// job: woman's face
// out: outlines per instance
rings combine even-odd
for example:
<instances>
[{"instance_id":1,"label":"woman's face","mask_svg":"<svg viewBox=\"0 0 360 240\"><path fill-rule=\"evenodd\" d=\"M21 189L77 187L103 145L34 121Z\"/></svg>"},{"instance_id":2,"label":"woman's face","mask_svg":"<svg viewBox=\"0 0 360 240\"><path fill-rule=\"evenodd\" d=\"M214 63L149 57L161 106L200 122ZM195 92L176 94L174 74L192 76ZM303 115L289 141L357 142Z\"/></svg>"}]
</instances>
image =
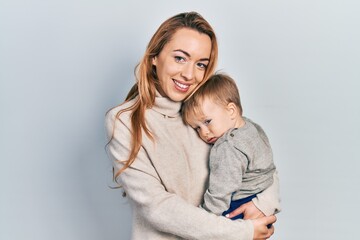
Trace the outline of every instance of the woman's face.
<instances>
[{"instance_id":1,"label":"woman's face","mask_svg":"<svg viewBox=\"0 0 360 240\"><path fill-rule=\"evenodd\" d=\"M183 28L176 31L172 38L164 47L158 56L154 57L152 61L153 65L156 66L156 71L161 89L158 90L162 96L165 96L176 102L183 101L195 88L199 83L203 80L207 66L209 62L211 50L211 40L209 36L187 28Z\"/></svg>"}]
</instances>

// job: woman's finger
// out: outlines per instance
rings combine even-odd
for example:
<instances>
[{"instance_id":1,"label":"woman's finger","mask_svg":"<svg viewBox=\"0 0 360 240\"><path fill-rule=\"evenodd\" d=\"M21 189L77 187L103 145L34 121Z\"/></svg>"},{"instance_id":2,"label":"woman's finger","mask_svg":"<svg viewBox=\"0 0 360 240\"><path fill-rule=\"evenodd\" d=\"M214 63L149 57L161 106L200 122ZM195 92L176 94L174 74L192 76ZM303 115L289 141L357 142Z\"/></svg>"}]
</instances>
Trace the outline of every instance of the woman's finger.
<instances>
[{"instance_id":1,"label":"woman's finger","mask_svg":"<svg viewBox=\"0 0 360 240\"><path fill-rule=\"evenodd\" d=\"M268 231L268 235L267 238L270 238L274 233L275 229L273 225L271 223L271 226Z\"/></svg>"},{"instance_id":2,"label":"woman's finger","mask_svg":"<svg viewBox=\"0 0 360 240\"><path fill-rule=\"evenodd\" d=\"M267 225L271 224L271 225L277 221L277 219L275 215L270 215L272 216L265 217L265 220Z\"/></svg>"},{"instance_id":3,"label":"woman's finger","mask_svg":"<svg viewBox=\"0 0 360 240\"><path fill-rule=\"evenodd\" d=\"M236 216L245 212L245 206L243 205L241 206L230 213L225 215L227 218L232 218Z\"/></svg>"}]
</instances>

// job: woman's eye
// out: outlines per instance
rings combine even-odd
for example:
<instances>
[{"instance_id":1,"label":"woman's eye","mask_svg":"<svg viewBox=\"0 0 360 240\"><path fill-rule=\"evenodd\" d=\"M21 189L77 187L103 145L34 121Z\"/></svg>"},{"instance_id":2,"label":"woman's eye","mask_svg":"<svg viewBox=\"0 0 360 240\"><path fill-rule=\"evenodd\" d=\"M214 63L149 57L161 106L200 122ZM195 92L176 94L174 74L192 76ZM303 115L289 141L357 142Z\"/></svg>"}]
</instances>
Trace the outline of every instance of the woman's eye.
<instances>
[{"instance_id":1,"label":"woman's eye","mask_svg":"<svg viewBox=\"0 0 360 240\"><path fill-rule=\"evenodd\" d=\"M180 56L175 56L175 62L181 63L185 62L185 58L184 58Z\"/></svg>"},{"instance_id":2,"label":"woman's eye","mask_svg":"<svg viewBox=\"0 0 360 240\"><path fill-rule=\"evenodd\" d=\"M207 67L207 64L201 63L199 63L197 64L199 68L204 69L208 68Z\"/></svg>"},{"instance_id":3,"label":"woman's eye","mask_svg":"<svg viewBox=\"0 0 360 240\"><path fill-rule=\"evenodd\" d=\"M212 119L207 119L209 120L205 120L204 123L206 125L210 124L211 120Z\"/></svg>"}]
</instances>

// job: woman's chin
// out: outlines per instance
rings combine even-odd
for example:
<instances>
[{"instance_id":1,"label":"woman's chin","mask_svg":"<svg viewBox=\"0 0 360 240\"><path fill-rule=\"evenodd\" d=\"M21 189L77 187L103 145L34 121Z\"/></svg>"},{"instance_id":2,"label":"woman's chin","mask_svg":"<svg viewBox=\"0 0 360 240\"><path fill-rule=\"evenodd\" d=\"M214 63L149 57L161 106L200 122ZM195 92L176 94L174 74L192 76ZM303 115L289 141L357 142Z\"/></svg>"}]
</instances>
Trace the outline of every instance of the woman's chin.
<instances>
[{"instance_id":1,"label":"woman's chin","mask_svg":"<svg viewBox=\"0 0 360 240\"><path fill-rule=\"evenodd\" d=\"M173 92L169 94L168 97L171 100L175 102L180 102L184 101L189 94L188 92L184 93L185 92Z\"/></svg>"}]
</instances>

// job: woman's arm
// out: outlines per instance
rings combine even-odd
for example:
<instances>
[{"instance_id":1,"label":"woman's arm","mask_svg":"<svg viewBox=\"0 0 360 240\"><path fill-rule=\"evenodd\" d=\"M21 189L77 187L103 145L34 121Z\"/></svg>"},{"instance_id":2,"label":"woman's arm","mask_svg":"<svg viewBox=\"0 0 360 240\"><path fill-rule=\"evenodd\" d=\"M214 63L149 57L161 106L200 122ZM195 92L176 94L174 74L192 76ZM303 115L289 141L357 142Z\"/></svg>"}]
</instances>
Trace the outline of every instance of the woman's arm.
<instances>
[{"instance_id":1,"label":"woman's arm","mask_svg":"<svg viewBox=\"0 0 360 240\"><path fill-rule=\"evenodd\" d=\"M262 192L256 195L258 196L252 200L256 207L267 216L269 216L273 214L275 214L281 211L280 201L279 184L279 180L277 171L275 171L273 177L273 184Z\"/></svg>"},{"instance_id":2,"label":"woman's arm","mask_svg":"<svg viewBox=\"0 0 360 240\"><path fill-rule=\"evenodd\" d=\"M260 193L252 201L245 204L236 209L232 212L227 215L228 218L232 218L242 213L244 214L244 219L255 219L260 217L269 216L277 213L281 211L280 203L279 186L279 181L277 171L275 171L273 177L274 182L271 186Z\"/></svg>"},{"instance_id":3,"label":"woman's arm","mask_svg":"<svg viewBox=\"0 0 360 240\"><path fill-rule=\"evenodd\" d=\"M254 229L251 222L247 221L240 222L231 220L211 214L204 210L190 204L175 194L167 192L159 180L149 172L144 171L144 168L140 169L136 167L131 166L118 178L128 196L131 200L134 208L136 208L137 215L143 217L146 224L159 231L166 232L187 239L244 239L248 240L252 239Z\"/></svg>"}]
</instances>

